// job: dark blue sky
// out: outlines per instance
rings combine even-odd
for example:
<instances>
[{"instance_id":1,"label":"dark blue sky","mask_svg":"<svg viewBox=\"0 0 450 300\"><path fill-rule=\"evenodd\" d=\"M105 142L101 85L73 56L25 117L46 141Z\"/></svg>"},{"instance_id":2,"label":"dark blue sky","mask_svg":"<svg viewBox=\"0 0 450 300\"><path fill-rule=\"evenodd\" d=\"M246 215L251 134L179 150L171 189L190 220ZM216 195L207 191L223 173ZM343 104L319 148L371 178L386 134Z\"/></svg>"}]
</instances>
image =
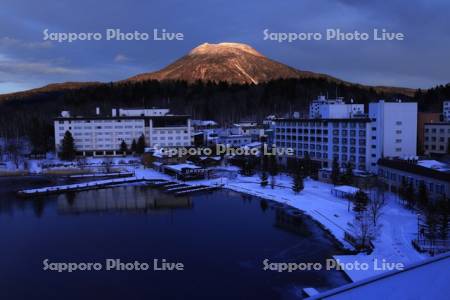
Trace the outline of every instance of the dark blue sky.
<instances>
[{"instance_id":1,"label":"dark blue sky","mask_svg":"<svg viewBox=\"0 0 450 300\"><path fill-rule=\"evenodd\" d=\"M159 1L130 0L108 1L67 0L51 1L2 0L0 7L0 93L22 90L55 82L74 81L110 81L123 79L138 73L157 70L183 55L199 44L206 42L215 43L224 41L248 43L266 56L300 69L326 73L345 80L374 85L390 85L425 88L450 82L450 0L379 1L333 0L237 1L187 1L171 0ZM372 28L385 28L390 31L401 32L407 37L404 41L298 41L290 43L263 40L263 30L268 29L272 32L323 32L328 28L340 28L344 31L363 31L372 32ZM184 41L80 41L71 43L43 42L43 31L46 27L51 32L104 32L108 28L118 28L125 32L132 31L151 32L155 28L184 33Z\"/></svg>"}]
</instances>

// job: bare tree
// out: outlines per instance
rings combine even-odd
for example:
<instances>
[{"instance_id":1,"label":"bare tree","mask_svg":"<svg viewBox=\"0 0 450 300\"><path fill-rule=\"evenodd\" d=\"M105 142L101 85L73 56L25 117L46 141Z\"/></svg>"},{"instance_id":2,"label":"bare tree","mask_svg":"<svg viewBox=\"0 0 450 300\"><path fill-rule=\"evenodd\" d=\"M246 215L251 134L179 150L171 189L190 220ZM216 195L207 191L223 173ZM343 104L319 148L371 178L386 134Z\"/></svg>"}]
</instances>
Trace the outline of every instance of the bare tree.
<instances>
[{"instance_id":1,"label":"bare tree","mask_svg":"<svg viewBox=\"0 0 450 300\"><path fill-rule=\"evenodd\" d=\"M353 226L353 233L357 243L357 246L363 249L367 249L370 243L374 239L375 233L373 224L371 221L370 216L367 212L363 212L357 214L354 219Z\"/></svg>"},{"instance_id":2,"label":"bare tree","mask_svg":"<svg viewBox=\"0 0 450 300\"><path fill-rule=\"evenodd\" d=\"M22 157L21 156L23 149L22 145L18 137L14 139L7 140L6 151L8 154L10 160L14 163L16 168L18 169L19 168Z\"/></svg>"},{"instance_id":3,"label":"bare tree","mask_svg":"<svg viewBox=\"0 0 450 300\"><path fill-rule=\"evenodd\" d=\"M87 161L85 157L84 156L80 156L82 157L77 158L76 163L80 170L84 170L85 169L87 165Z\"/></svg>"},{"instance_id":4,"label":"bare tree","mask_svg":"<svg viewBox=\"0 0 450 300\"><path fill-rule=\"evenodd\" d=\"M113 159L112 157L105 157L103 160L103 165L106 173L110 173L112 171Z\"/></svg>"},{"instance_id":5,"label":"bare tree","mask_svg":"<svg viewBox=\"0 0 450 300\"><path fill-rule=\"evenodd\" d=\"M382 211L386 203L385 200L385 193L383 188L378 188L378 189L374 191L368 205L368 212L369 214L374 227L376 228L379 219L382 214Z\"/></svg>"}]
</instances>

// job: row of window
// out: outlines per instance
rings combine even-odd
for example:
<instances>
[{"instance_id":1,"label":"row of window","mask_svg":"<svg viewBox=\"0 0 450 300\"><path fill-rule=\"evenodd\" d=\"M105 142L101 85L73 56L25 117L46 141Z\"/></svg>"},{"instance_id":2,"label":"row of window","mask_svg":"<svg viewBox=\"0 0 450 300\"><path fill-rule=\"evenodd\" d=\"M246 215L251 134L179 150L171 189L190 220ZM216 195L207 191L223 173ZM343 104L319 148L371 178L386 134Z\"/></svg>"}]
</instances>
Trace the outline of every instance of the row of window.
<instances>
[{"instance_id":1,"label":"row of window","mask_svg":"<svg viewBox=\"0 0 450 300\"><path fill-rule=\"evenodd\" d=\"M436 142L437 140L437 138L435 137L430 137L432 138L426 137L425 136L425 141L430 142L428 141ZM446 138L445 140L445 137L440 137L439 140L439 142L445 142Z\"/></svg>"},{"instance_id":2,"label":"row of window","mask_svg":"<svg viewBox=\"0 0 450 300\"><path fill-rule=\"evenodd\" d=\"M447 129L447 130L443 128L440 128L439 131L435 128L425 128L425 133L435 133L440 132L438 133L445 134L447 132L449 135L450 133L450 128Z\"/></svg>"},{"instance_id":3,"label":"row of window","mask_svg":"<svg viewBox=\"0 0 450 300\"><path fill-rule=\"evenodd\" d=\"M446 151L446 150L444 145L440 145L439 147L436 147L436 145L430 145L432 146L426 145L425 144L425 149L428 150L433 150Z\"/></svg>"},{"instance_id":4,"label":"row of window","mask_svg":"<svg viewBox=\"0 0 450 300\"><path fill-rule=\"evenodd\" d=\"M129 120L123 120L119 119L119 120L77 120L67 120L69 121L59 120L58 123L61 124L73 124L92 123L119 123L123 122L126 123L137 122L141 123L144 121L142 120L133 119Z\"/></svg>"},{"instance_id":5,"label":"row of window","mask_svg":"<svg viewBox=\"0 0 450 300\"><path fill-rule=\"evenodd\" d=\"M328 146L326 145L314 144L309 144L282 142L276 142L276 145L280 147L291 147L295 149L304 149L319 150L328 151ZM348 153L346 152L364 154L365 156L366 151L366 147L361 147L333 146L332 150L336 153L340 152L343 153Z\"/></svg>"},{"instance_id":6,"label":"row of window","mask_svg":"<svg viewBox=\"0 0 450 300\"><path fill-rule=\"evenodd\" d=\"M378 172L378 175L383 178L387 180L392 181L398 185L402 185L402 182L406 182L407 184L411 184L416 188L414 189L418 189L421 184L424 182L429 192L436 193L442 194L445 193L445 186L442 184L435 183L430 181L426 182L424 180L418 179L410 176L406 176L387 170L382 169L384 168L380 168Z\"/></svg>"},{"instance_id":7,"label":"row of window","mask_svg":"<svg viewBox=\"0 0 450 300\"><path fill-rule=\"evenodd\" d=\"M158 137L157 136L153 137L154 142L155 141L160 140L166 140L166 136L165 138L164 136ZM181 137L179 136L174 137L170 136L168 138L167 136L167 140L181 140ZM184 141L185 140L187 140L190 138L187 136L183 136Z\"/></svg>"}]
</instances>

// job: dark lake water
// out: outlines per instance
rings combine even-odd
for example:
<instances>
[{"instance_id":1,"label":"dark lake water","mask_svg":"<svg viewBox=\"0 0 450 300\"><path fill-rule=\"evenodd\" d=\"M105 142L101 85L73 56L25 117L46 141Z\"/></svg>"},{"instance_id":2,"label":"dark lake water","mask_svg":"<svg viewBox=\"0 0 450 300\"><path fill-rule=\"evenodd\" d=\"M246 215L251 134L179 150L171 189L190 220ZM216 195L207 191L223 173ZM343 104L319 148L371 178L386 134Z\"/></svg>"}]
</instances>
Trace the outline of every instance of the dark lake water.
<instances>
[{"instance_id":1,"label":"dark lake water","mask_svg":"<svg viewBox=\"0 0 450 300\"><path fill-rule=\"evenodd\" d=\"M295 223L269 201L225 190L193 195L189 197L177 197L143 185L122 186L101 190L89 191L27 200L16 198L15 190L61 183L61 179L29 178L0 178L0 299L282 299L301 299L301 289L305 287L324 289L332 288L348 282L344 274L337 271L299 271L291 273L281 273L263 270L263 259L275 262L322 262L341 251L327 233L307 217L297 218ZM81 271L70 273L43 271L43 259L53 262L103 262L109 258L117 258L124 262L138 261L152 263L154 258L183 263L185 271Z\"/></svg>"}]
</instances>

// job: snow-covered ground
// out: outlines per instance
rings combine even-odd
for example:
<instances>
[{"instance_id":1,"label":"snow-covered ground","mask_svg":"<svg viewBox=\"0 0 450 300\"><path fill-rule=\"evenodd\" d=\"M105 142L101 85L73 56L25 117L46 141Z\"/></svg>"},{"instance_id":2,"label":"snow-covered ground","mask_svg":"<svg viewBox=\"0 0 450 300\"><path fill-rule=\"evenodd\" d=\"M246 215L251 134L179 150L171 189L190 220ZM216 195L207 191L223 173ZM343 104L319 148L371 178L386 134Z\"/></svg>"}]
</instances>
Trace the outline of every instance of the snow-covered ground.
<instances>
[{"instance_id":1,"label":"snow-covered ground","mask_svg":"<svg viewBox=\"0 0 450 300\"><path fill-rule=\"evenodd\" d=\"M239 175L234 179L222 178L207 180L201 180L186 182L188 184L199 184L210 185L223 184L225 188L249 194L287 204L303 211L330 231L333 236L346 248L351 249L351 245L345 241L344 236L345 231L352 232L349 224L353 223L354 215L346 199L338 198L331 194L332 185L308 179L304 181L305 189L297 195L291 190L292 184L292 178L285 175L278 175L276 179L276 185L273 190L269 185L265 187L260 187L260 180L258 176L244 177ZM334 257L345 263L351 262L362 263L367 263L372 267L368 270L344 270L354 282L379 273L375 268L373 263L376 259L380 264L383 260L390 263L400 263L407 265L424 259L428 256L418 253L413 247L411 242L414 238L417 231L417 215L406 209L398 202L396 195L388 193L386 199L387 203L379 220L380 226L379 234L373 243L375 247L374 251L369 255L362 253L354 255L343 255ZM168 179L168 176L149 169L136 169L136 177L149 179L162 178Z\"/></svg>"}]
</instances>

